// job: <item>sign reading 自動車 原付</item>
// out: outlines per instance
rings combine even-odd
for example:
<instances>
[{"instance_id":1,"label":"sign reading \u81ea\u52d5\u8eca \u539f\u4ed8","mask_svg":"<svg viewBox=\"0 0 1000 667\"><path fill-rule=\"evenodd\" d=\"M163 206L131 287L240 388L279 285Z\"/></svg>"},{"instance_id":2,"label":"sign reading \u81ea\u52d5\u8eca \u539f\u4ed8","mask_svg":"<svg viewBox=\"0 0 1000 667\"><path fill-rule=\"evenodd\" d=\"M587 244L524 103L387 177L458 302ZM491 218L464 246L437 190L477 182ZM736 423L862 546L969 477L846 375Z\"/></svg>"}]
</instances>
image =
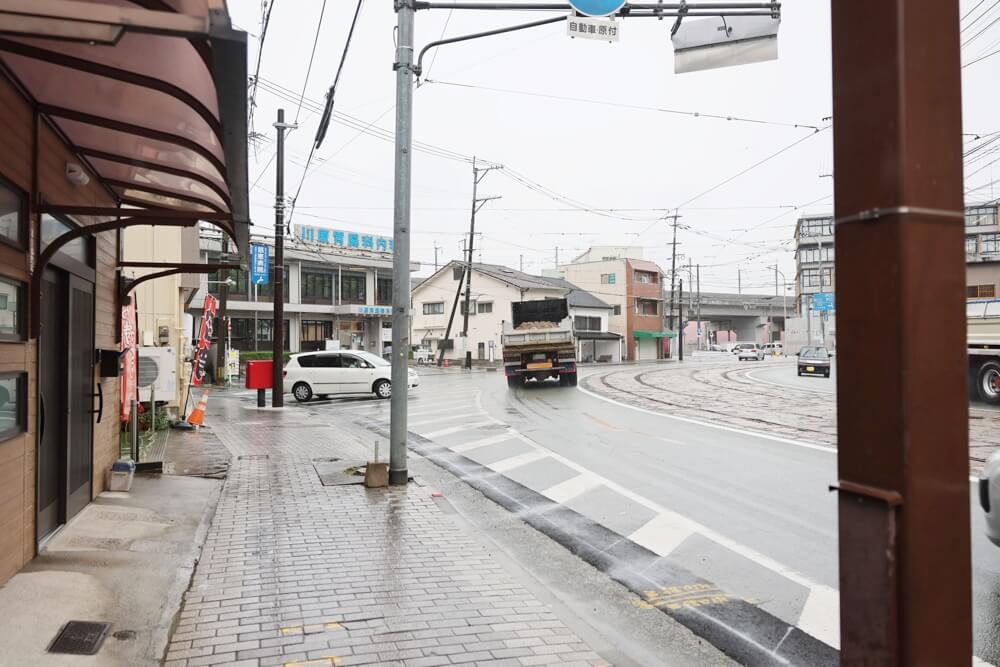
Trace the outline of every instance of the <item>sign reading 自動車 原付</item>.
<instances>
[{"instance_id":1,"label":"sign reading \u81ea\u52d5\u8eca \u539f\u4ed8","mask_svg":"<svg viewBox=\"0 0 1000 667\"><path fill-rule=\"evenodd\" d=\"M611 19L576 16L572 16L567 19L567 36L606 41L618 41L620 32L619 23Z\"/></svg>"}]
</instances>

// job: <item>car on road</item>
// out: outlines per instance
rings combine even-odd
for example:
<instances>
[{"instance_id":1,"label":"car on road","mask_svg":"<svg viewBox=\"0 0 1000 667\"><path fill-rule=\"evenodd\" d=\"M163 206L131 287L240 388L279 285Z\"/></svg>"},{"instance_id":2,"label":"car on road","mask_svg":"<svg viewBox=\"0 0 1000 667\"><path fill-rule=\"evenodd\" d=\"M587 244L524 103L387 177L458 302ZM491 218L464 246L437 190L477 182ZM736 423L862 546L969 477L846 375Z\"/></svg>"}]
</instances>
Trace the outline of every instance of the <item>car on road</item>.
<instances>
[{"instance_id":1,"label":"car on road","mask_svg":"<svg viewBox=\"0 0 1000 667\"><path fill-rule=\"evenodd\" d=\"M815 375L829 378L831 371L830 352L824 347L802 347L798 354L797 373L799 376L808 375Z\"/></svg>"},{"instance_id":2,"label":"car on road","mask_svg":"<svg viewBox=\"0 0 1000 667\"><path fill-rule=\"evenodd\" d=\"M763 360L764 356L764 352L761 346L755 343L737 345L735 352L739 361L748 360Z\"/></svg>"},{"instance_id":3,"label":"car on road","mask_svg":"<svg viewBox=\"0 0 1000 667\"><path fill-rule=\"evenodd\" d=\"M284 393L291 393L298 402L306 402L316 396L323 398L332 395L373 393L379 399L389 399L392 393L391 364L375 354L363 351L322 351L296 354L291 356L284 370ZM415 389L419 384L419 378L415 370L408 368L408 386Z\"/></svg>"},{"instance_id":4,"label":"car on road","mask_svg":"<svg viewBox=\"0 0 1000 667\"><path fill-rule=\"evenodd\" d=\"M996 451L988 457L979 477L979 497L980 505L984 512L986 528L985 532L987 537L993 544L1000 546L1000 451Z\"/></svg>"},{"instance_id":5,"label":"car on road","mask_svg":"<svg viewBox=\"0 0 1000 667\"><path fill-rule=\"evenodd\" d=\"M783 355L783 344L779 342L780 343L767 343L762 346L763 352L765 356L779 356Z\"/></svg>"}]
</instances>

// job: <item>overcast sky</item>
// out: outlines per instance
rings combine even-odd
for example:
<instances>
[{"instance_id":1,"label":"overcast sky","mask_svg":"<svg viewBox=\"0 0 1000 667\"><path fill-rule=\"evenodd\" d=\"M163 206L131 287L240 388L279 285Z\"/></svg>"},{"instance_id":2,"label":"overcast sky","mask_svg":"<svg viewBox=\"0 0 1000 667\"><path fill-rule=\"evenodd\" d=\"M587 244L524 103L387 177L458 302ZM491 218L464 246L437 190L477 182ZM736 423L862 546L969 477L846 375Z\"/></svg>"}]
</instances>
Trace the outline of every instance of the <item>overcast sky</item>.
<instances>
[{"instance_id":1,"label":"overcast sky","mask_svg":"<svg viewBox=\"0 0 1000 667\"><path fill-rule=\"evenodd\" d=\"M447 156L415 151L413 175L412 258L432 270L437 245L439 263L460 258L462 235L468 232L472 180L471 155L507 168L489 173L480 184L479 195L503 197L485 205L477 217L476 259L537 272L567 260L593 245L641 245L645 256L669 271L671 230L663 216L680 206L679 264L700 264L702 291L736 291L739 270L744 291L774 293L774 263L789 281L795 280L791 237L799 214L832 212L832 131L830 125L831 97L829 2L784 2L777 61L705 72L674 74L669 21L641 18L621 20L621 39L615 44L569 39L564 23L442 47L425 58L425 79L415 94L414 140L447 151ZM390 0L365 1L336 96L335 110L349 116L335 119L300 191L292 222L391 235L393 198L394 30L396 19ZM251 204L255 233L273 234L274 120L278 106L301 125L287 139L286 192L293 196L300 184L326 91L332 82L355 8L355 0L327 0L309 80L306 75L323 0L274 0L261 60L253 126L261 138L250 162ZM428 10L416 13L417 50L429 41L534 20L550 13ZM996 116L999 55L963 68L965 132L982 135L1000 130ZM963 1L963 62L1000 50L1000 1ZM965 137L967 150L976 149L967 163L968 202L979 202L1000 196L992 181L1000 134L993 137ZM234 23L249 33L250 73L256 68L263 2L229 0ZM780 154L706 194L701 194L783 149ZM580 206L616 212L600 214L580 210ZM296 103L305 84L303 108ZM539 185L556 197L536 192Z\"/></svg>"}]
</instances>

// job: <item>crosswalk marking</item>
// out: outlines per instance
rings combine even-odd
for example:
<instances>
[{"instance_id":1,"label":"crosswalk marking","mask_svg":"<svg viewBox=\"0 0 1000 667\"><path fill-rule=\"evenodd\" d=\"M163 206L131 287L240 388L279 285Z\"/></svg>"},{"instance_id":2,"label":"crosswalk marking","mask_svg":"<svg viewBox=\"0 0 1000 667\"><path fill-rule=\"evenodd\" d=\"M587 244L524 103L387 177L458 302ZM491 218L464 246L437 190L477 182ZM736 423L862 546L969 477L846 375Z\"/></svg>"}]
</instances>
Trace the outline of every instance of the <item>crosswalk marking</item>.
<instances>
[{"instance_id":1,"label":"crosswalk marking","mask_svg":"<svg viewBox=\"0 0 1000 667\"><path fill-rule=\"evenodd\" d=\"M425 433L419 433L424 437L430 439L447 435L483 426L491 425L501 423L491 418L485 421L473 422L429 432Z\"/></svg>"},{"instance_id":2,"label":"crosswalk marking","mask_svg":"<svg viewBox=\"0 0 1000 667\"><path fill-rule=\"evenodd\" d=\"M498 472L503 473L518 467L529 464L548 457L546 452L537 449L532 451L495 462L487 466Z\"/></svg>"},{"instance_id":3,"label":"crosswalk marking","mask_svg":"<svg viewBox=\"0 0 1000 667\"><path fill-rule=\"evenodd\" d=\"M589 474L583 473L557 484L542 491L541 493L557 503L563 503L585 492L597 487L601 484L600 479L595 476Z\"/></svg>"},{"instance_id":4,"label":"crosswalk marking","mask_svg":"<svg viewBox=\"0 0 1000 667\"><path fill-rule=\"evenodd\" d=\"M509 430L500 434L451 446L450 449L457 453L461 453L489 445L508 440L519 439L519 434L512 430Z\"/></svg>"}]
</instances>

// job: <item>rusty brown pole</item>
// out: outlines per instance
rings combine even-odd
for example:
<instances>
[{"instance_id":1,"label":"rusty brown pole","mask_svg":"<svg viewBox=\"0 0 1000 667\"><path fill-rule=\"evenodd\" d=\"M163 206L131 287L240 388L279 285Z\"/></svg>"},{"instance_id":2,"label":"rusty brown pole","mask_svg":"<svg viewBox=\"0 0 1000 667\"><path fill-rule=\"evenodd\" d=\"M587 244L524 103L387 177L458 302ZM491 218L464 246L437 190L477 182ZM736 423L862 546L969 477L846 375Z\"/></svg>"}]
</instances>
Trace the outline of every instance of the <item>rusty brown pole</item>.
<instances>
[{"instance_id":1,"label":"rusty brown pole","mask_svg":"<svg viewBox=\"0 0 1000 667\"><path fill-rule=\"evenodd\" d=\"M968 415L965 347L961 89L958 0L903 0L866 3L861 13L856 2L832 0L833 93L838 344L839 514L842 665L967 665L971 663L971 574L968 460ZM870 291L877 285L880 299L873 304Z\"/></svg>"}]
</instances>

